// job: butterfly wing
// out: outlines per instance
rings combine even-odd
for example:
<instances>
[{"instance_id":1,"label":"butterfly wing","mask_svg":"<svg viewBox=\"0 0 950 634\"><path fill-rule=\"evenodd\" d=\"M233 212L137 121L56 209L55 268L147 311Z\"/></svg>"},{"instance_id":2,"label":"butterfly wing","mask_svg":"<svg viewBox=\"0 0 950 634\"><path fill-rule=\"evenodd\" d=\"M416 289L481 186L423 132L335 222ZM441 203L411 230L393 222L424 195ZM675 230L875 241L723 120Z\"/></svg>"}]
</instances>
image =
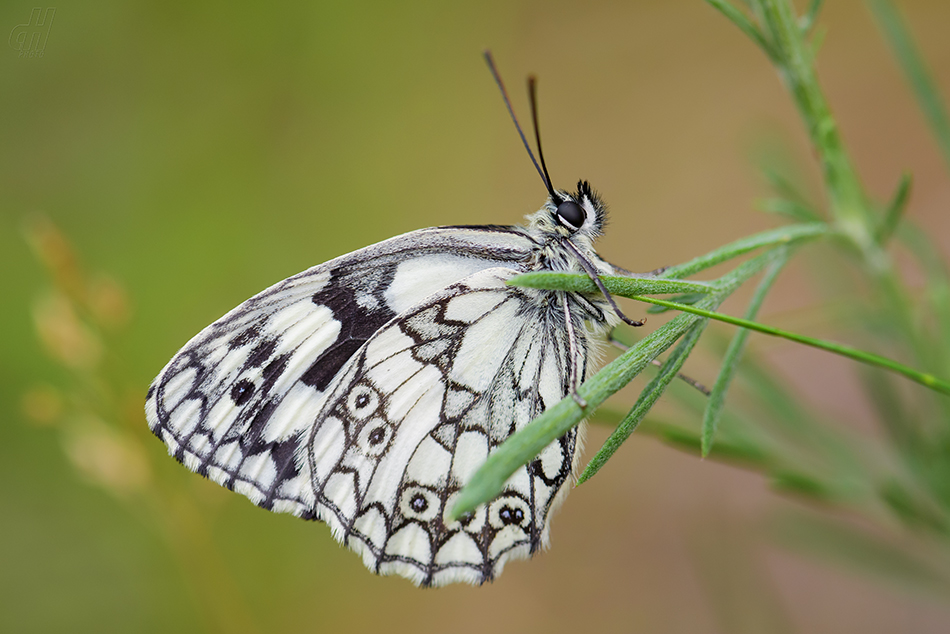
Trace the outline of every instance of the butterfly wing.
<instances>
[{"instance_id":1,"label":"butterfly wing","mask_svg":"<svg viewBox=\"0 0 950 634\"><path fill-rule=\"evenodd\" d=\"M481 583L498 575L507 559L526 557L548 543L548 518L566 492L579 444L574 429L513 475L501 496L458 523L445 520L456 494L493 449L570 391L570 362L577 377L585 377L591 332L576 326L579 354L570 353L562 311L549 292L506 286L505 281L521 271L535 244L515 229L456 227L416 231L320 265L282 282L245 302L197 335L169 363L150 388L145 410L152 430L186 466L270 509L328 522L335 537L361 554L367 566L380 574L399 574L426 586L458 581Z\"/></svg>"},{"instance_id":2,"label":"butterfly wing","mask_svg":"<svg viewBox=\"0 0 950 634\"><path fill-rule=\"evenodd\" d=\"M249 299L199 333L178 352L149 387L145 411L151 430L166 443L171 454L191 469L241 493L262 507L314 518L313 501L277 495L278 484L297 473L296 455L300 439L313 425L324 404L330 384L354 353L381 327L403 311L450 284L481 269L505 263L515 267L528 256L534 243L518 228L491 227L430 228L405 234L332 260L287 279Z\"/></svg>"},{"instance_id":3,"label":"butterfly wing","mask_svg":"<svg viewBox=\"0 0 950 634\"><path fill-rule=\"evenodd\" d=\"M534 462L522 467L510 478L502 495L461 521L448 522L447 515L456 495L491 452L516 431L565 396L570 388L568 363L576 362L578 376L585 376L589 333L579 332L581 353L572 361L560 307L547 301L551 293L508 286L505 282L520 271L496 267L481 271L439 292L384 326L365 344L346 367L309 432L299 460L303 464L293 490L315 507L317 516L328 523L337 539L363 555L365 565L379 574L399 574L423 585L441 585L456 581L482 583L499 574L507 559L527 557L548 543L548 518L567 490L579 446L576 428L548 446Z\"/></svg>"}]
</instances>

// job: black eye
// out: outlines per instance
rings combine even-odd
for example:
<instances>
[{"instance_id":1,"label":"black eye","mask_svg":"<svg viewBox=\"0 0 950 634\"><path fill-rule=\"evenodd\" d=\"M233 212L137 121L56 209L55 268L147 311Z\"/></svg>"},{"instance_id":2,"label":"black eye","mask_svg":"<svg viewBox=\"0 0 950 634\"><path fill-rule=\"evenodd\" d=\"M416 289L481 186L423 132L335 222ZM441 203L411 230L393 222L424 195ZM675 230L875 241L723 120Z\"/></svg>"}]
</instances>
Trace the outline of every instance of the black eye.
<instances>
[{"instance_id":1,"label":"black eye","mask_svg":"<svg viewBox=\"0 0 950 634\"><path fill-rule=\"evenodd\" d=\"M584 223L585 215L580 206L572 201L564 201L557 206L557 214L559 222L571 229L578 229Z\"/></svg>"}]
</instances>

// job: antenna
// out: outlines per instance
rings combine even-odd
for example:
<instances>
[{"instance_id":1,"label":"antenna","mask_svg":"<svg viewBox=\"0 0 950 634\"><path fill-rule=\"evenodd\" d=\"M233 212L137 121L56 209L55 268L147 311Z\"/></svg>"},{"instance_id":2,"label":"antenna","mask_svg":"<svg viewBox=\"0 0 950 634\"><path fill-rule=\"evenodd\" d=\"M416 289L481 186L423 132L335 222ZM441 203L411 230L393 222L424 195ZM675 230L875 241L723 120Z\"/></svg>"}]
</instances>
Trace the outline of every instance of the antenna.
<instances>
[{"instance_id":1,"label":"antenna","mask_svg":"<svg viewBox=\"0 0 950 634\"><path fill-rule=\"evenodd\" d=\"M555 204L559 199L554 190L546 169L542 170L531 149L514 112L504 85L494 63L493 58L490 51L486 50L484 56L495 81L501 93L512 120L527 151L531 160L539 174L552 199ZM534 87L535 81L533 77L529 79L529 93L532 106L532 112L538 148L540 153L540 137L538 132L537 121L535 91ZM544 165L542 154L541 160Z\"/></svg>"},{"instance_id":2,"label":"antenna","mask_svg":"<svg viewBox=\"0 0 950 634\"><path fill-rule=\"evenodd\" d=\"M569 200L562 201L553 188L544 160L542 151L538 121L536 90L536 78L530 75L528 80L529 98L532 114L532 118L538 150L541 161L540 167L535 158L514 112L506 90L495 65L490 51L485 50L484 57L495 80L501 92L507 108L522 141L551 198L552 203L558 205L558 214L564 205L572 205L576 207L576 203ZM605 297L616 315L624 322L632 326L642 326L646 320L635 321L626 316L620 309L600 278L599 274L594 266L578 249L569 238L562 238L561 242L578 258L578 262ZM572 394L582 407L586 407L586 403L577 395L576 390Z\"/></svg>"},{"instance_id":3,"label":"antenna","mask_svg":"<svg viewBox=\"0 0 950 634\"><path fill-rule=\"evenodd\" d=\"M538 118L537 97L536 93L537 87L537 80L533 75L528 78L529 99L531 110L533 126L535 131L536 143L544 178L548 187L548 190L552 197L552 202L558 204L558 199L555 195L550 177L545 162L541 145L541 141Z\"/></svg>"}]
</instances>

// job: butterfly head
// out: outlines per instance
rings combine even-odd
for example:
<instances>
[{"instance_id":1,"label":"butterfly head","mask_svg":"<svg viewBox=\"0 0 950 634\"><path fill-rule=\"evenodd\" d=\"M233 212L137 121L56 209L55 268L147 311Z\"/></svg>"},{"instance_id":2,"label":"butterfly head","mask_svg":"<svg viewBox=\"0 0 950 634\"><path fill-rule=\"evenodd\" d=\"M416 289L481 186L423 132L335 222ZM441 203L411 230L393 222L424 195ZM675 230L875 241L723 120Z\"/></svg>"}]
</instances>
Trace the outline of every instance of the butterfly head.
<instances>
[{"instance_id":1,"label":"butterfly head","mask_svg":"<svg viewBox=\"0 0 950 634\"><path fill-rule=\"evenodd\" d=\"M570 239L579 243L591 243L601 235L606 221L606 206L587 181L579 181L575 192L560 190L550 197L541 210L527 217L532 228L560 239Z\"/></svg>"}]
</instances>

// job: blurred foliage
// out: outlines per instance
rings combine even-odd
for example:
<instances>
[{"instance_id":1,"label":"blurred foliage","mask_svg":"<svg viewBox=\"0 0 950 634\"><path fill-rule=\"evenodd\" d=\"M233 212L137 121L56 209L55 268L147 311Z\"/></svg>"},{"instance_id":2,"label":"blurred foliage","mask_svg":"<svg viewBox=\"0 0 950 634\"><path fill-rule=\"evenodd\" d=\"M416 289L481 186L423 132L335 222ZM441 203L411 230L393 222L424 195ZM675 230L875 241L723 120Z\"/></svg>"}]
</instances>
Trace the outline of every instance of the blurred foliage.
<instances>
[{"instance_id":1,"label":"blurred foliage","mask_svg":"<svg viewBox=\"0 0 950 634\"><path fill-rule=\"evenodd\" d=\"M767 474L775 491L801 498L827 510L847 511L820 517L810 510L785 514L773 524L778 542L900 585L909 586L945 601L950 595L950 398L904 383L896 375L868 369L860 373L869 401L874 405L883 434L879 439L867 437L803 405L795 393L754 358L743 360L738 389L742 396L725 414L724 436L710 456ZM826 208L815 207L780 174L765 170L778 195L764 207L801 222L824 218L840 230L833 265L823 267L820 280L835 298L847 297L849 306L841 321L870 348L886 351L938 376L950 377L950 339L947 335L950 277L936 245L901 215L909 197L910 177L902 176L890 203L874 204L855 171L817 81L809 32L819 2L812 2L809 15L796 20L790 3L780 0L750 0L749 15L725 1L708 0L758 44L776 66L795 99L823 169ZM947 111L900 17L890 0L874 0L873 8L931 123L937 145L947 147ZM695 430L698 413L712 408L688 390L678 390L679 401L695 413L679 424L650 421L643 430L690 453L706 446L709 429ZM916 259L926 281L923 293L900 274L888 246ZM731 373L735 357L726 352L722 373ZM608 422L619 415L605 412L599 415ZM861 293L854 292L857 277Z\"/></svg>"},{"instance_id":2,"label":"blurred foliage","mask_svg":"<svg viewBox=\"0 0 950 634\"><path fill-rule=\"evenodd\" d=\"M798 237L825 237L843 269L851 270L868 292L863 302L849 292L854 280L825 274L823 281L835 296L852 298L848 327L857 330L868 345L911 360L910 367L862 351L812 339L810 344L908 376L932 391L901 385L894 375L863 372L864 386L886 433L881 443L869 443L842 431L842 425L829 425L830 443L818 448L815 434L797 448L762 437L776 431L774 422L788 417L795 395L760 369L754 371L772 396L761 413L743 416L736 410L731 443L722 458L745 458L745 466L766 472L776 492L863 514L881 530L891 529L895 521L927 538L927 556L906 552L912 546L881 538L862 528L842 525L800 532L797 544L822 555L832 550L838 559L863 570L898 577L912 575L916 584L950 600L950 384L950 339L945 337L950 279L934 245L918 233L914 244L903 243L924 269L931 292L921 297L899 272L888 249L891 236L900 231L910 190L910 177L903 175L889 203L875 204L859 178L817 78L813 27L822 2L812 2L806 15L797 17L789 0L749 0L747 13L725 0L707 0L757 44L777 68L798 109L821 166L826 201L823 208L809 206L804 195L790 186L791 179L765 168L778 196L765 207L797 221L781 239L773 231L751 236L659 273L660 280L678 280L761 247L767 251L708 284L702 298L691 307L681 306L683 314L641 339L577 390L590 408L595 408L680 339L662 367L578 479L581 485L599 471L637 428L683 366L705 326L711 313L750 276L770 265L744 315L753 321ZM461 491L454 515L470 511L498 495L514 471L588 414L569 396L505 442ZM894 8L885 0L876 0L874 8L912 84L940 145L948 133L946 110ZM748 329L739 328L724 354L717 379L704 406L698 441L688 432L665 429L661 436L708 456L712 450L726 395L743 355ZM659 280L618 280L610 292L631 298L660 293L694 293L691 286L665 288ZM573 284L590 284L577 275L531 274L530 286L573 291ZM810 339L751 323L760 331L806 342ZM782 425L802 426L815 415L804 410Z\"/></svg>"},{"instance_id":3,"label":"blurred foliage","mask_svg":"<svg viewBox=\"0 0 950 634\"><path fill-rule=\"evenodd\" d=\"M745 31L754 30L754 39L776 65L797 106L822 167L827 202L824 209L811 209L839 229L837 265L823 271L823 281L836 296L850 298L846 319L848 327L857 331L867 346L888 351L937 376L950 377L950 338L946 337L950 280L936 246L902 217L909 196L910 178L903 175L889 204L875 204L857 175L817 79L810 31L819 2L812 2L809 15L797 20L790 3L779 0L751 1L749 17L718 0L709 0ZM913 568L917 582L931 587L935 595L950 598L950 522L950 400L944 395L903 385L894 375L867 370L861 374L869 400L874 404L883 433L880 443L845 432L841 424L822 425L825 441L810 433L801 456L794 456L784 445L776 444L766 467L777 490L863 514L874 528L841 525L829 530L814 530L799 543L818 552L834 551L839 559L888 574ZM927 112L937 144L944 148L947 132L945 107L894 6L887 0L874 0L874 11L912 84L923 111ZM801 428L819 417L811 411L795 411L796 396L758 367L744 375L754 383L753 396L769 395L760 412L733 426L734 432L750 426L777 434L780 426ZM890 246L915 258L925 277L927 292L921 293L898 271ZM785 192L780 208L800 207L805 196L791 193L782 178L777 193ZM894 531L896 523L920 536L909 544L898 543L906 533ZM767 444L742 436L761 455ZM854 295L855 279L865 292L863 297ZM887 540L874 533L892 533ZM894 563L914 560L913 566ZM907 549L924 550L911 556ZM893 234L900 244L888 243Z\"/></svg>"}]
</instances>

